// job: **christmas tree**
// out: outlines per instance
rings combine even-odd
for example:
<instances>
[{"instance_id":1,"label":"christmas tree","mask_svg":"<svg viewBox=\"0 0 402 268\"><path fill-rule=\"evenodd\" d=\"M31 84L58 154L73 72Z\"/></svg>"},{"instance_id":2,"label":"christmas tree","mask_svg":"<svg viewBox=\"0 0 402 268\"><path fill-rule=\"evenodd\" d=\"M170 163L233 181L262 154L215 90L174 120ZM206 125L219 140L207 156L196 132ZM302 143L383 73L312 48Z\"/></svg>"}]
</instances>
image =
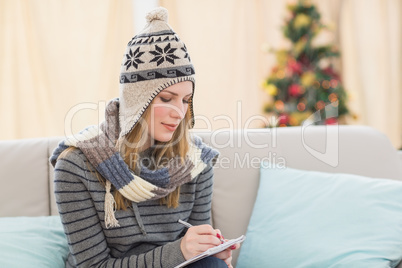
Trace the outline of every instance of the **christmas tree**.
<instances>
[{"instance_id":1,"label":"christmas tree","mask_svg":"<svg viewBox=\"0 0 402 268\"><path fill-rule=\"evenodd\" d=\"M306 0L300 0L295 4L291 4L287 6L292 15L286 21L283 31L285 37L291 41L291 46L290 50L282 49L274 51L276 54L277 62L268 78L264 80L263 89L272 97L270 102L265 105L264 111L275 115L278 119L274 124L281 126L294 126L301 125L306 119L310 120L315 124L337 124L339 118L349 113L346 103L347 95L342 85L340 77L334 69L330 60L339 56L337 49L331 45L313 47L312 41L321 30L326 27L320 20L320 15L315 6ZM320 119L317 119L318 114Z\"/></svg>"}]
</instances>

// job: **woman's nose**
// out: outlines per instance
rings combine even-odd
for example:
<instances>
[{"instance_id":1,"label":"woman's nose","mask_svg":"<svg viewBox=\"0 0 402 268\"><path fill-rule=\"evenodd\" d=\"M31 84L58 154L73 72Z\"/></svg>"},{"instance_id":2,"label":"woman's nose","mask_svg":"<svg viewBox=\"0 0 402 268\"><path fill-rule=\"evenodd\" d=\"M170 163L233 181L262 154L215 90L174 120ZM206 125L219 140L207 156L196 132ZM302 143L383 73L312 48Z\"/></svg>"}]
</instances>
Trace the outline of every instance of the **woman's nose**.
<instances>
[{"instance_id":1,"label":"woman's nose","mask_svg":"<svg viewBox=\"0 0 402 268\"><path fill-rule=\"evenodd\" d=\"M177 104L172 106L171 111L171 116L175 118L183 119L185 115L186 110L185 108L185 104L181 102Z\"/></svg>"}]
</instances>

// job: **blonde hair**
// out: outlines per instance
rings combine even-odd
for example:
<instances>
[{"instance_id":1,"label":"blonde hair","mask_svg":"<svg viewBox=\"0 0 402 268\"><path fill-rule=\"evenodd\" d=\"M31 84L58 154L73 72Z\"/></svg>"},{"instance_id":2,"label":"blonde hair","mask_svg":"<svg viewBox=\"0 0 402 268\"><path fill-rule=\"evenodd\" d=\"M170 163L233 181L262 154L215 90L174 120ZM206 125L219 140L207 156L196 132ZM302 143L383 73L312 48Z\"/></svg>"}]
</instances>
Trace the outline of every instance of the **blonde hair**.
<instances>
[{"instance_id":1,"label":"blonde hair","mask_svg":"<svg viewBox=\"0 0 402 268\"><path fill-rule=\"evenodd\" d=\"M183 161L189 149L189 129L193 119L191 113L189 105L184 118L180 123L174 133L170 141L166 142L155 141L156 146L152 154L153 159L156 163L155 168L166 163L167 159L174 157L179 157L183 163ZM123 159L130 169L134 171L137 163L140 146L137 145L145 142L148 136L148 127L146 123L150 115L150 109L146 109L132 130L128 134L117 141L116 148L120 153ZM165 205L169 208L176 208L179 204L180 190L180 186L166 196L160 199L160 204ZM132 203L119 192L114 189L113 194L116 204L116 210L126 210ZM105 186L106 181L98 171L91 169L87 162L87 166L90 171L95 174L99 181ZM70 147L61 153L58 159L63 158L76 147Z\"/></svg>"}]
</instances>

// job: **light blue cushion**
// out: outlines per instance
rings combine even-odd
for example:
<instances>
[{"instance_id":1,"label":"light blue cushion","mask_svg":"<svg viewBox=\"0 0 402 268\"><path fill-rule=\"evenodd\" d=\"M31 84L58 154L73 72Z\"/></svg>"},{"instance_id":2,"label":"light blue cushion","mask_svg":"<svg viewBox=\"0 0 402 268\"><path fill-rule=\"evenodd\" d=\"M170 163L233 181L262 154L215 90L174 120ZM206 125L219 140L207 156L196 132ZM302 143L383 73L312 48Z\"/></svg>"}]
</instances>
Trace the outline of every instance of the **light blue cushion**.
<instances>
[{"instance_id":1,"label":"light blue cushion","mask_svg":"<svg viewBox=\"0 0 402 268\"><path fill-rule=\"evenodd\" d=\"M241 248L236 268L257 267L291 268L302 267L314 268L341 267L365 268L370 267L395 267L402 258L402 182L386 179L376 179L348 174L338 174L298 170L289 168L269 168L268 163L263 163L261 169L260 184L256 201L246 234L247 238Z\"/></svg>"},{"instance_id":2,"label":"light blue cushion","mask_svg":"<svg viewBox=\"0 0 402 268\"><path fill-rule=\"evenodd\" d=\"M60 267L64 268L68 252L68 247L67 242L59 216L50 216L46 217L12 217L0 218L0 267L15 268L27 268L50 267L55 268Z\"/></svg>"}]
</instances>

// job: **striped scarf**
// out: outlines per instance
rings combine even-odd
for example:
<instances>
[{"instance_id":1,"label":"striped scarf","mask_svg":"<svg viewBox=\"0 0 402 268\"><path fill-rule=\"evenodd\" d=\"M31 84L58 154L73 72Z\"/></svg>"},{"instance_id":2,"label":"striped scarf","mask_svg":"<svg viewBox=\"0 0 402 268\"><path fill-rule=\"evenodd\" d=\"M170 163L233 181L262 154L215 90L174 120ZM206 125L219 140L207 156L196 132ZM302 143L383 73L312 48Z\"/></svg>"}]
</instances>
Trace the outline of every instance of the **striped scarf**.
<instances>
[{"instance_id":1,"label":"striped scarf","mask_svg":"<svg viewBox=\"0 0 402 268\"><path fill-rule=\"evenodd\" d=\"M78 134L71 136L60 142L58 147L54 151L49 161L55 166L58 156L66 149L71 146L79 148L98 172L106 179L105 210L105 222L106 228L120 226L114 215L115 203L111 190L111 185L113 185L119 193L132 202L140 202L151 200L159 199L174 191L177 187L190 181L200 174L210 161L215 161L218 155L217 151L207 146L199 137L192 135L189 150L183 162L178 158L171 158L166 165L157 169L150 169L142 165L140 174L135 174L124 161L119 152L115 148L120 129L119 124L119 99L115 98L106 105L105 120L100 126L91 126L85 129Z\"/></svg>"}]
</instances>

